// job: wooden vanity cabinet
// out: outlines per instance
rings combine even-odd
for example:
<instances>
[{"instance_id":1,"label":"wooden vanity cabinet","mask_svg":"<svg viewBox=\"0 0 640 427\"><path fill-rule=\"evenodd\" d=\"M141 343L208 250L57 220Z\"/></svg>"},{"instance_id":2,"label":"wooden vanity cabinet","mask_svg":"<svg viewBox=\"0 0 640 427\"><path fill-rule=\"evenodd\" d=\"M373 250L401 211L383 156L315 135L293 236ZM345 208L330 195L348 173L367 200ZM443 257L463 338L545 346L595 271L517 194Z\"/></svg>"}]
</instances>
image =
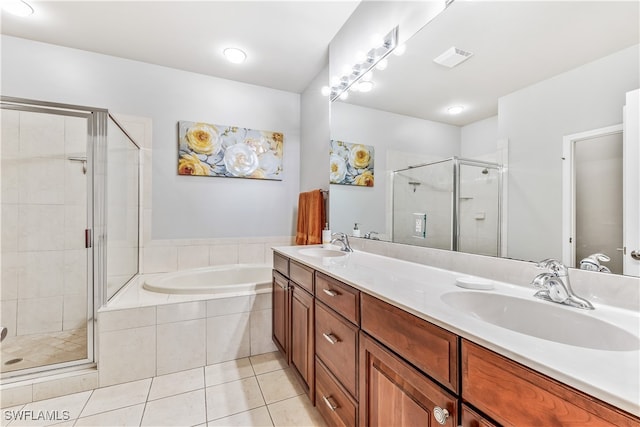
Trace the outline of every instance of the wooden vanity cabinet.
<instances>
[{"instance_id":1,"label":"wooden vanity cabinet","mask_svg":"<svg viewBox=\"0 0 640 427\"><path fill-rule=\"evenodd\" d=\"M482 416L465 404L462 404L461 411L460 427L498 427L498 426Z\"/></svg>"},{"instance_id":2,"label":"wooden vanity cabinet","mask_svg":"<svg viewBox=\"0 0 640 427\"><path fill-rule=\"evenodd\" d=\"M301 381L301 383L307 395L314 401L314 373L315 369L314 364L314 299L312 295L307 292L301 287L294 282L292 284L290 321L291 327L291 333L290 364Z\"/></svg>"},{"instance_id":3,"label":"wooden vanity cabinet","mask_svg":"<svg viewBox=\"0 0 640 427\"><path fill-rule=\"evenodd\" d=\"M609 405L473 343L463 339L462 346L462 397L464 401L469 402L476 408L503 425L552 426L640 426L640 420Z\"/></svg>"},{"instance_id":4,"label":"wooden vanity cabinet","mask_svg":"<svg viewBox=\"0 0 640 427\"><path fill-rule=\"evenodd\" d=\"M427 374L454 392L458 392L458 337L454 334L383 301L363 293L361 297L361 326L363 330Z\"/></svg>"},{"instance_id":5,"label":"wooden vanity cabinet","mask_svg":"<svg viewBox=\"0 0 640 427\"><path fill-rule=\"evenodd\" d=\"M356 425L358 406L358 339L360 315L360 292L348 285L316 271L315 284L316 309L315 314L316 364L317 370L321 369L324 374L316 384L317 405L323 414L327 413L325 419L331 423L347 425ZM335 397L335 406L333 401L327 402L326 392Z\"/></svg>"},{"instance_id":6,"label":"wooden vanity cabinet","mask_svg":"<svg viewBox=\"0 0 640 427\"><path fill-rule=\"evenodd\" d=\"M313 295L314 283L314 270L288 259L274 252L274 266L272 292L272 336L274 342L289 364L309 398L314 402L315 389L314 338L314 299ZM288 273L289 277L284 276L284 272Z\"/></svg>"},{"instance_id":7,"label":"wooden vanity cabinet","mask_svg":"<svg viewBox=\"0 0 640 427\"><path fill-rule=\"evenodd\" d=\"M288 361L289 355L289 299L290 295L289 288L289 282L287 278L274 269L272 277L272 337L273 341Z\"/></svg>"},{"instance_id":8,"label":"wooden vanity cabinet","mask_svg":"<svg viewBox=\"0 0 640 427\"><path fill-rule=\"evenodd\" d=\"M427 321L326 275L278 254L274 254L273 291L273 341L284 355L312 401L330 426L378 426L382 427L419 425L476 427L513 426L640 426L639 418L473 343Z\"/></svg>"},{"instance_id":9,"label":"wooden vanity cabinet","mask_svg":"<svg viewBox=\"0 0 640 427\"><path fill-rule=\"evenodd\" d=\"M361 331L360 336L360 409L360 426L438 426L442 425L453 427L458 426L458 398L433 381ZM440 423L436 418L436 413L440 418Z\"/></svg>"}]
</instances>

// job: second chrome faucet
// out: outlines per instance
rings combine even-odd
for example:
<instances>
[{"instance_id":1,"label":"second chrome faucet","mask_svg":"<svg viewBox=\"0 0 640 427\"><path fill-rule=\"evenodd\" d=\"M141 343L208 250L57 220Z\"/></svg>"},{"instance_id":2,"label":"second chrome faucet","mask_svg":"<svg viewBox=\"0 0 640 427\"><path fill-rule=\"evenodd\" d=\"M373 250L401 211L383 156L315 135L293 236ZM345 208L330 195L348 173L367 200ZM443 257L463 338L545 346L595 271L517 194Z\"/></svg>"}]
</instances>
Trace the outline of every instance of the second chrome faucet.
<instances>
[{"instance_id":1,"label":"second chrome faucet","mask_svg":"<svg viewBox=\"0 0 640 427\"><path fill-rule=\"evenodd\" d=\"M595 308L590 302L585 299L575 295L570 285L567 267L557 260L551 259L546 259L538 263L537 267L549 270L548 272L542 273L536 276L531 283L535 287L541 289L534 294L535 297L549 301L567 305L578 308L591 310Z\"/></svg>"}]
</instances>

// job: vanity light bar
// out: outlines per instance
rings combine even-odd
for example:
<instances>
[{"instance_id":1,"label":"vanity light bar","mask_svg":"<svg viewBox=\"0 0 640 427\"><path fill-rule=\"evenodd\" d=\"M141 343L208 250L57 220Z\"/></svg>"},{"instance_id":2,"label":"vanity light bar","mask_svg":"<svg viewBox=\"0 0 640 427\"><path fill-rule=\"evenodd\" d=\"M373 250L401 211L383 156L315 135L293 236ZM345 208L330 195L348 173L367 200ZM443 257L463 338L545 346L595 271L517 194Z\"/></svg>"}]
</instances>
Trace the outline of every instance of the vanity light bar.
<instances>
[{"instance_id":1,"label":"vanity light bar","mask_svg":"<svg viewBox=\"0 0 640 427\"><path fill-rule=\"evenodd\" d=\"M367 52L365 61L355 64L351 69L351 73L343 75L339 80L338 84L333 85L324 92L328 92L332 102L337 99L347 91L363 76L380 62L386 58L397 46L398 42L398 26L395 26L388 34L384 36L382 45L371 49Z\"/></svg>"}]
</instances>

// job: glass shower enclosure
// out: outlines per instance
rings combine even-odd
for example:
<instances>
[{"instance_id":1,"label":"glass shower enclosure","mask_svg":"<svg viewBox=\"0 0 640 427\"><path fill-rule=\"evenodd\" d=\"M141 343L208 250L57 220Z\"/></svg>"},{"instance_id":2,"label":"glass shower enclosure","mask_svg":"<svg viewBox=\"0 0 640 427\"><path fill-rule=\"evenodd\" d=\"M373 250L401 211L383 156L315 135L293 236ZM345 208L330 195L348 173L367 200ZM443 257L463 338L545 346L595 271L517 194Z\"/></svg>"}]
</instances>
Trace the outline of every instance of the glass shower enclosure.
<instances>
[{"instance_id":1,"label":"glass shower enclosure","mask_svg":"<svg viewBox=\"0 0 640 427\"><path fill-rule=\"evenodd\" d=\"M107 110L14 98L2 96L0 116L2 136L0 146L1 165L0 258L1 275L0 290L2 340L0 346L0 378L12 380L26 374L37 374L94 364L95 360L95 311L138 272L139 217L139 148Z\"/></svg>"},{"instance_id":2,"label":"glass shower enclosure","mask_svg":"<svg viewBox=\"0 0 640 427\"><path fill-rule=\"evenodd\" d=\"M502 208L501 204L502 184L502 166L494 163L452 157L441 161L413 166L393 172L392 215L392 238L393 242L493 256L501 256L501 232Z\"/></svg>"}]
</instances>

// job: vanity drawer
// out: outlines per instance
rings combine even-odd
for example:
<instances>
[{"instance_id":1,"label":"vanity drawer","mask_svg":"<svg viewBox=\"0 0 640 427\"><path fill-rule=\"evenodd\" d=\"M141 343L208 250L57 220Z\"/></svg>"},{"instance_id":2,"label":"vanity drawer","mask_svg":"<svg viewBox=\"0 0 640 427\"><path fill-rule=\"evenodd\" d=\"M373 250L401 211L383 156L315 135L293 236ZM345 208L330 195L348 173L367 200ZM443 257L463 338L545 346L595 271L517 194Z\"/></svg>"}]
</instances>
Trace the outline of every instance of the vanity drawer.
<instances>
[{"instance_id":1,"label":"vanity drawer","mask_svg":"<svg viewBox=\"0 0 640 427\"><path fill-rule=\"evenodd\" d=\"M313 285L314 279L314 270L308 267L294 261L290 261L289 268L289 278L305 289L313 295L314 289Z\"/></svg>"},{"instance_id":2,"label":"vanity drawer","mask_svg":"<svg viewBox=\"0 0 640 427\"><path fill-rule=\"evenodd\" d=\"M453 391L458 391L458 340L456 335L367 294L361 293L361 325L362 329L405 359Z\"/></svg>"},{"instance_id":3,"label":"vanity drawer","mask_svg":"<svg viewBox=\"0 0 640 427\"><path fill-rule=\"evenodd\" d=\"M352 396L357 397L357 360L358 338L358 328L335 313L322 303L316 300L315 313L316 320L315 325L316 354L320 359Z\"/></svg>"},{"instance_id":4,"label":"vanity drawer","mask_svg":"<svg viewBox=\"0 0 640 427\"><path fill-rule=\"evenodd\" d=\"M357 405L349 395L334 379L325 366L320 360L316 358L315 366L316 374L316 407L328 424L332 426L343 426L348 427L356 425L357 415Z\"/></svg>"},{"instance_id":5,"label":"vanity drawer","mask_svg":"<svg viewBox=\"0 0 640 427\"><path fill-rule=\"evenodd\" d=\"M286 277L289 277L289 259L275 252L273 254L273 266L275 270L279 272Z\"/></svg>"},{"instance_id":6,"label":"vanity drawer","mask_svg":"<svg viewBox=\"0 0 640 427\"><path fill-rule=\"evenodd\" d=\"M316 291L315 295L317 299L323 302L328 306L356 325L358 325L360 320L359 301L360 303L359 291L324 274L316 272Z\"/></svg>"},{"instance_id":7,"label":"vanity drawer","mask_svg":"<svg viewBox=\"0 0 640 427\"><path fill-rule=\"evenodd\" d=\"M547 426L558 425L603 426L640 426L640 420L616 408L576 390L468 341L462 340L462 398L503 425L542 425Z\"/></svg>"}]
</instances>

